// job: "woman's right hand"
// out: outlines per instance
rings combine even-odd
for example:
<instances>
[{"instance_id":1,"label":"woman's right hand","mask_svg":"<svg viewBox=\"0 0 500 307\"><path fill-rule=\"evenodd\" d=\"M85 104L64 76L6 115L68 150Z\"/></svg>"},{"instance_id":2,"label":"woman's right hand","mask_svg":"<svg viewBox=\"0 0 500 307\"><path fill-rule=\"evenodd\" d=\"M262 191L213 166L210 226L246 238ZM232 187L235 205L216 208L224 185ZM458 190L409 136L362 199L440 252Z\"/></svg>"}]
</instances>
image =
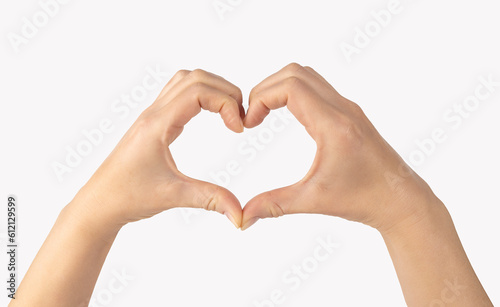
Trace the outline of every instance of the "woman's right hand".
<instances>
[{"instance_id":1,"label":"woman's right hand","mask_svg":"<svg viewBox=\"0 0 500 307\"><path fill-rule=\"evenodd\" d=\"M435 197L425 182L405 164L403 160L380 135L358 105L340 95L326 80L310 67L303 67L297 64L291 64L264 80L251 91L248 111L244 121L245 127L250 128L259 125L271 110L286 106L305 128L317 145L317 152L311 168L304 178L295 184L260 194L248 202L243 211L243 229L248 228L260 218L277 217L285 214L302 213L316 213L336 216L366 224L383 231L388 231L405 220L417 220L427 209L414 201L401 201ZM392 176L398 176L398 186L390 181Z\"/></svg>"}]
</instances>

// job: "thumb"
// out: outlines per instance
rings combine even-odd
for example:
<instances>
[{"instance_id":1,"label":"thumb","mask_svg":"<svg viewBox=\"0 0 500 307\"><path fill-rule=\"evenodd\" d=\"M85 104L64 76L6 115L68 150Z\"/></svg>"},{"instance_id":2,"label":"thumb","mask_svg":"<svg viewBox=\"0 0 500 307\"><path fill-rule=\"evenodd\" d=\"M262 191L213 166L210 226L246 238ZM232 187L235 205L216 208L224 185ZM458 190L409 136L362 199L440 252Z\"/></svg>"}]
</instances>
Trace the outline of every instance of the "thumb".
<instances>
[{"instance_id":1,"label":"thumb","mask_svg":"<svg viewBox=\"0 0 500 307\"><path fill-rule=\"evenodd\" d=\"M296 184L262 193L256 196L246 204L243 210L242 226L241 229L244 230L248 228L262 218L279 217L286 214L305 213L305 205L312 200L308 198L304 184L300 183L296 183Z\"/></svg>"},{"instance_id":2,"label":"thumb","mask_svg":"<svg viewBox=\"0 0 500 307\"><path fill-rule=\"evenodd\" d=\"M183 191L177 191L183 193L183 199L187 201L183 203L183 207L200 208L211 211L215 211L225 215L235 226L237 228L241 228L242 214L242 210L241 205L235 195L228 190L220 186L210 183L194 179L188 177L181 188Z\"/></svg>"}]
</instances>

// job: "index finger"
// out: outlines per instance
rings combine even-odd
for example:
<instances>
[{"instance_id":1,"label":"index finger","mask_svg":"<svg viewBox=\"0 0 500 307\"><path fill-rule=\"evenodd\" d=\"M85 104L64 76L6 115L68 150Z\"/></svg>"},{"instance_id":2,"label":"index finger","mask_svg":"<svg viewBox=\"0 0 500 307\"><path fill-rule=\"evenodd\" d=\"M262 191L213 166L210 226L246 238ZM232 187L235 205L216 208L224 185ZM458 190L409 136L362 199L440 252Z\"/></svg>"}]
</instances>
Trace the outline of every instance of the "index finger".
<instances>
[{"instance_id":1,"label":"index finger","mask_svg":"<svg viewBox=\"0 0 500 307\"><path fill-rule=\"evenodd\" d=\"M203 109L220 114L226 126L234 132L242 132L244 128L242 120L240 116L240 103L227 93L212 87L203 83L195 83L184 90L168 104L164 106L157 112L158 116L156 120L162 131L166 131L168 140L168 144L172 143L182 130L185 124L186 124Z\"/></svg>"},{"instance_id":2,"label":"index finger","mask_svg":"<svg viewBox=\"0 0 500 307\"><path fill-rule=\"evenodd\" d=\"M322 102L322 98L315 90L311 88L309 84L296 76L285 76L280 80L251 96L249 103L249 107L243 123L245 127L250 128L254 127L260 124L270 112L272 110L287 106L290 111L298 120L301 124L307 128L313 126L318 119L324 116L325 111L328 106Z\"/></svg>"}]
</instances>

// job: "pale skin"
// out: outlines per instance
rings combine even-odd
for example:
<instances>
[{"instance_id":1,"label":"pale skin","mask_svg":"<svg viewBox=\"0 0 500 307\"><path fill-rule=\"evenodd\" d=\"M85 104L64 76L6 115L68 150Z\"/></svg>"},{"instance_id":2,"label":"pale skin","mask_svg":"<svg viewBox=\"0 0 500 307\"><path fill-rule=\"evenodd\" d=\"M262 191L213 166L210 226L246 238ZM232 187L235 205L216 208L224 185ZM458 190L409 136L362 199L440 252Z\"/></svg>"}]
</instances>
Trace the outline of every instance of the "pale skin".
<instances>
[{"instance_id":1,"label":"pale skin","mask_svg":"<svg viewBox=\"0 0 500 307\"><path fill-rule=\"evenodd\" d=\"M376 130L358 106L340 95L327 81L311 68L290 64L255 87L250 94L247 114L243 109L241 90L221 77L200 70L179 72L170 80L154 103L144 111L88 182L62 211L49 235L34 260L9 306L87 306L101 268L119 230L128 223L146 218L175 207L203 208L225 214L236 227L246 229L259 219L298 213L313 213L335 216L370 225L381 233L392 259L408 306L493 306L475 273L461 244L447 209L422 179L412 171ZM181 134L185 124L202 109L220 113L225 125L236 133L259 125L270 111L285 106L291 111L317 144L317 153L310 171L297 184L260 194L248 202L243 209L235 196L228 189L187 177L177 170L168 146Z\"/></svg>"}]
</instances>

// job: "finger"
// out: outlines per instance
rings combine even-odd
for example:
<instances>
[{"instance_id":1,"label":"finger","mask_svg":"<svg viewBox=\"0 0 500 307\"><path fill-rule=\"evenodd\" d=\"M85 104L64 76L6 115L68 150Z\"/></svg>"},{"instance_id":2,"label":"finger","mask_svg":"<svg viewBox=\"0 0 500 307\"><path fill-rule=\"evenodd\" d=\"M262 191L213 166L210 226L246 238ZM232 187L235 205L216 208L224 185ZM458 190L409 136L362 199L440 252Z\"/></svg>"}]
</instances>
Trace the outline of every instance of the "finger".
<instances>
[{"instance_id":1,"label":"finger","mask_svg":"<svg viewBox=\"0 0 500 307\"><path fill-rule=\"evenodd\" d=\"M243 124L240 115L239 104L234 98L225 93L202 83L198 83L191 86L181 93L170 103L165 106L157 112L158 118L154 121L158 123L158 128L161 133L167 132L168 144L171 144L180 133L186 123L203 109L220 114L226 126L231 130L235 132L243 132Z\"/></svg>"},{"instance_id":2,"label":"finger","mask_svg":"<svg viewBox=\"0 0 500 307\"><path fill-rule=\"evenodd\" d=\"M296 63L291 63L276 73L270 76L253 88L250 94L250 101L252 96L276 84L285 79L292 77L300 78L304 82L308 84L314 91L320 92L324 92L327 85L328 90L334 88L322 77L310 67L304 67Z\"/></svg>"},{"instance_id":3,"label":"finger","mask_svg":"<svg viewBox=\"0 0 500 307\"><path fill-rule=\"evenodd\" d=\"M275 74L267 78L253 89L250 94L249 101L249 107L244 122L245 127L250 128L254 127L262 122L272 109L267 105L261 101L260 97L265 97L269 93L273 94L276 89L281 90L287 90L286 94L293 95L301 94L301 90L306 90L310 96L315 96L315 102L322 101L329 101L328 97L331 97L331 91L334 90L332 86L327 83L322 77L318 77L316 72L310 68L301 66L293 62ZM282 107L290 102L282 102L276 107ZM292 111L293 106L289 106L290 111ZM293 114L297 117L300 114ZM312 102L307 100L307 103ZM310 95L314 93L317 95ZM300 101L304 104L306 102Z\"/></svg>"},{"instance_id":4,"label":"finger","mask_svg":"<svg viewBox=\"0 0 500 307\"><path fill-rule=\"evenodd\" d=\"M327 86L331 89L332 89L336 92L337 92L333 86L321 75L315 70L312 68L308 66L303 67L310 73L323 83L323 84Z\"/></svg>"},{"instance_id":5,"label":"finger","mask_svg":"<svg viewBox=\"0 0 500 307\"><path fill-rule=\"evenodd\" d=\"M237 198L229 190L214 184L198 180L185 176L181 190L180 188L181 196L184 200L179 205L183 207L200 208L211 211L215 211L225 215L235 225L236 229L241 227L242 217L242 212L241 205Z\"/></svg>"},{"instance_id":6,"label":"finger","mask_svg":"<svg viewBox=\"0 0 500 307\"><path fill-rule=\"evenodd\" d=\"M304 209L304 205L313 201L309 196L308 188L302 183L300 182L293 185L266 192L258 195L248 202L243 209L242 230L247 229L260 219L266 218L279 217L286 214L303 213L308 212Z\"/></svg>"},{"instance_id":7,"label":"finger","mask_svg":"<svg viewBox=\"0 0 500 307\"><path fill-rule=\"evenodd\" d=\"M302 66L296 63L291 63L281 69L277 72L273 74L266 78L253 88L250 93L250 100L254 94L260 92L260 91L269 87L289 77L294 75L298 70L302 69Z\"/></svg>"},{"instance_id":8,"label":"finger","mask_svg":"<svg viewBox=\"0 0 500 307\"><path fill-rule=\"evenodd\" d=\"M219 76L200 69L197 69L186 74L185 72L179 72L179 80L174 84L157 100L156 104L161 107L173 100L174 98L192 85L198 83L202 83L226 93L238 102L239 111L240 115L242 111L244 116L244 109L242 105L242 95L241 91L238 87Z\"/></svg>"},{"instance_id":9,"label":"finger","mask_svg":"<svg viewBox=\"0 0 500 307\"><path fill-rule=\"evenodd\" d=\"M319 117L324 116L325 103L319 94L315 91L305 82L301 79L296 77L288 77L278 83L258 92L251 98L249 107L244 122L245 127L250 128L254 127L260 124L269 113L272 110L282 107L286 105L291 112L299 121L303 125L307 128L315 124Z\"/></svg>"},{"instance_id":10,"label":"finger","mask_svg":"<svg viewBox=\"0 0 500 307\"><path fill-rule=\"evenodd\" d=\"M188 74L192 72L188 70L179 70L179 71L174 74L174 75L168 82L164 87L158 96L156 100L160 99L162 97L169 91L181 80L188 75Z\"/></svg>"},{"instance_id":11,"label":"finger","mask_svg":"<svg viewBox=\"0 0 500 307\"><path fill-rule=\"evenodd\" d=\"M353 112L351 111L357 112L358 106L353 102L341 96L335 88L321 75L312 68L306 65L304 68L306 70L320 82L324 87L329 90L323 90L318 92L324 97L325 101L327 101L333 105L339 110L346 112Z\"/></svg>"}]
</instances>

